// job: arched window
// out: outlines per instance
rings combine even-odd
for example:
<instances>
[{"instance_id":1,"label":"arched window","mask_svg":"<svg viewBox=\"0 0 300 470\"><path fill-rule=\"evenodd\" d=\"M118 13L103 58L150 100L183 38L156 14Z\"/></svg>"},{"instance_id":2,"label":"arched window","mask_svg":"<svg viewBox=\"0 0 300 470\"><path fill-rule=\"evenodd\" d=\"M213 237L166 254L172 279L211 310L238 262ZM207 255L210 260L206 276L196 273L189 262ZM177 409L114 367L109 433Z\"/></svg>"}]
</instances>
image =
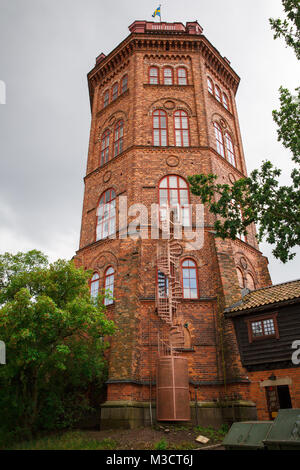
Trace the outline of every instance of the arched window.
<instances>
[{"instance_id":1,"label":"arched window","mask_svg":"<svg viewBox=\"0 0 300 470\"><path fill-rule=\"evenodd\" d=\"M156 67L150 67L149 72L149 83L152 84L159 84L159 69Z\"/></svg>"},{"instance_id":2,"label":"arched window","mask_svg":"<svg viewBox=\"0 0 300 470\"><path fill-rule=\"evenodd\" d=\"M164 81L164 85L173 85L173 69L170 67L165 67L163 70Z\"/></svg>"},{"instance_id":3,"label":"arched window","mask_svg":"<svg viewBox=\"0 0 300 470\"><path fill-rule=\"evenodd\" d=\"M113 297L114 287L114 270L112 267L108 267L105 272L104 279L104 284L105 294L107 294L112 297ZM104 305L109 305L113 303L113 299L111 298L106 298L105 296L104 301Z\"/></svg>"},{"instance_id":4,"label":"arched window","mask_svg":"<svg viewBox=\"0 0 300 470\"><path fill-rule=\"evenodd\" d=\"M123 120L121 120L116 123L114 133L114 156L116 156L122 152L123 150L123 145L124 125Z\"/></svg>"},{"instance_id":5,"label":"arched window","mask_svg":"<svg viewBox=\"0 0 300 470\"><path fill-rule=\"evenodd\" d=\"M243 289L245 286L243 275L243 274L240 268L237 267L236 269L237 273L238 280L240 289Z\"/></svg>"},{"instance_id":6,"label":"arched window","mask_svg":"<svg viewBox=\"0 0 300 470\"><path fill-rule=\"evenodd\" d=\"M190 259L187 259L182 262L182 282L183 294L183 298L188 299L193 299L198 298L198 290L197 271L196 262Z\"/></svg>"},{"instance_id":7,"label":"arched window","mask_svg":"<svg viewBox=\"0 0 300 470\"><path fill-rule=\"evenodd\" d=\"M216 139L216 144L218 153L223 157L225 157L224 150L223 135L220 127L218 123L214 122L214 126Z\"/></svg>"},{"instance_id":8,"label":"arched window","mask_svg":"<svg viewBox=\"0 0 300 470\"><path fill-rule=\"evenodd\" d=\"M96 273L94 273L90 281L90 293L92 298L96 298L98 296L99 290L99 275L96 271Z\"/></svg>"},{"instance_id":9,"label":"arched window","mask_svg":"<svg viewBox=\"0 0 300 470\"><path fill-rule=\"evenodd\" d=\"M104 239L109 236L114 234L116 230L116 195L114 189L109 189L103 193L100 199L97 211L97 227L96 240Z\"/></svg>"},{"instance_id":10,"label":"arched window","mask_svg":"<svg viewBox=\"0 0 300 470\"><path fill-rule=\"evenodd\" d=\"M187 85L187 70L183 67L181 67L177 69L177 81L178 85Z\"/></svg>"},{"instance_id":11,"label":"arched window","mask_svg":"<svg viewBox=\"0 0 300 470\"><path fill-rule=\"evenodd\" d=\"M217 100L221 103L221 92L219 87L217 86L219 85L215 85L215 96Z\"/></svg>"},{"instance_id":12,"label":"arched window","mask_svg":"<svg viewBox=\"0 0 300 470\"><path fill-rule=\"evenodd\" d=\"M103 105L104 109L109 103L109 90L106 90L104 94Z\"/></svg>"},{"instance_id":13,"label":"arched window","mask_svg":"<svg viewBox=\"0 0 300 470\"><path fill-rule=\"evenodd\" d=\"M182 221L182 226L190 226L191 215L189 206L189 190L188 185L184 179L178 176L174 175L168 175L161 180L159 186L159 196L160 214L161 220L166 220L167 208L171 209L174 215L175 221Z\"/></svg>"},{"instance_id":14,"label":"arched window","mask_svg":"<svg viewBox=\"0 0 300 470\"><path fill-rule=\"evenodd\" d=\"M109 159L109 146L110 136L110 132L108 129L103 133L101 141L101 151L100 166L103 166Z\"/></svg>"},{"instance_id":15,"label":"arched window","mask_svg":"<svg viewBox=\"0 0 300 470\"><path fill-rule=\"evenodd\" d=\"M121 92L123 93L127 90L128 84L128 75L126 75L122 78L121 87Z\"/></svg>"},{"instance_id":16,"label":"arched window","mask_svg":"<svg viewBox=\"0 0 300 470\"><path fill-rule=\"evenodd\" d=\"M232 140L230 135L226 132L225 137L227 153L228 161L235 167L236 165L234 151Z\"/></svg>"},{"instance_id":17,"label":"arched window","mask_svg":"<svg viewBox=\"0 0 300 470\"><path fill-rule=\"evenodd\" d=\"M214 88L212 80L208 77L207 76L208 90L213 96L214 92Z\"/></svg>"},{"instance_id":18,"label":"arched window","mask_svg":"<svg viewBox=\"0 0 300 470\"><path fill-rule=\"evenodd\" d=\"M116 99L118 96L118 83L116 83L113 85L112 92L112 101L116 100Z\"/></svg>"},{"instance_id":19,"label":"arched window","mask_svg":"<svg viewBox=\"0 0 300 470\"><path fill-rule=\"evenodd\" d=\"M174 113L174 122L175 136L175 140L176 146L189 146L190 144L189 133L189 125L188 116L186 112L182 110L179 110Z\"/></svg>"},{"instance_id":20,"label":"arched window","mask_svg":"<svg viewBox=\"0 0 300 470\"><path fill-rule=\"evenodd\" d=\"M223 104L226 109L229 110L229 105L227 96L224 92L222 96L223 100Z\"/></svg>"},{"instance_id":21,"label":"arched window","mask_svg":"<svg viewBox=\"0 0 300 470\"><path fill-rule=\"evenodd\" d=\"M255 288L255 282L253 277L251 273L247 273L246 278L246 286L250 291L255 290L256 286Z\"/></svg>"},{"instance_id":22,"label":"arched window","mask_svg":"<svg viewBox=\"0 0 300 470\"><path fill-rule=\"evenodd\" d=\"M167 146L167 115L165 111L161 110L155 110L153 113L153 145L156 146Z\"/></svg>"}]
</instances>

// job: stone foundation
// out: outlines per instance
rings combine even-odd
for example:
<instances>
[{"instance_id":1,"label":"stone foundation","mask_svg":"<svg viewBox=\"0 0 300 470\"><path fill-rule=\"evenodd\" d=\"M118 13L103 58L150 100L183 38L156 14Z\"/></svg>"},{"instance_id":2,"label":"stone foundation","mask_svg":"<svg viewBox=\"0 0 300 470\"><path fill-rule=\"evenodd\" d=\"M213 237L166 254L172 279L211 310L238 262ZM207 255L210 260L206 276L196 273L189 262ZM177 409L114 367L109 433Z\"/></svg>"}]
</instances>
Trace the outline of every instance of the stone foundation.
<instances>
[{"instance_id":1,"label":"stone foundation","mask_svg":"<svg viewBox=\"0 0 300 470\"><path fill-rule=\"evenodd\" d=\"M190 402L191 410L191 419L188 423L205 427L211 426L218 429L223 423L230 424L236 421L242 421L257 420L257 413L255 403L246 401L234 401L225 403L207 402ZM101 418L100 429L130 429L149 426L151 425L151 413L153 424L157 423L156 418L156 406L155 402L151 404L151 412L149 402L125 401L107 401L101 405ZM160 421L161 424L167 424L167 422ZM179 423L185 423L183 422L172 422L172 424Z\"/></svg>"}]
</instances>

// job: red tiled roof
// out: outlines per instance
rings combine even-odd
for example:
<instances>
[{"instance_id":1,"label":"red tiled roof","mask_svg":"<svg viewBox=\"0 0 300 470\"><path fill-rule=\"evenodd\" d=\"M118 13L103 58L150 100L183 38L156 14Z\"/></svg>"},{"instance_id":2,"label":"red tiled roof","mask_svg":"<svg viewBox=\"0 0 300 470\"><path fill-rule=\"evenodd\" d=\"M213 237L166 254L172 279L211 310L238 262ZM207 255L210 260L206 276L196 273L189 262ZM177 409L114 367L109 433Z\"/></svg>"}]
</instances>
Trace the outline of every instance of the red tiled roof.
<instances>
[{"instance_id":1,"label":"red tiled roof","mask_svg":"<svg viewBox=\"0 0 300 470\"><path fill-rule=\"evenodd\" d=\"M288 301L293 299L300 298L300 279L292 281L270 286L252 291L245 295L241 301L224 310L230 316L235 312L241 312L250 309L259 307L270 304L274 304L280 302Z\"/></svg>"}]
</instances>

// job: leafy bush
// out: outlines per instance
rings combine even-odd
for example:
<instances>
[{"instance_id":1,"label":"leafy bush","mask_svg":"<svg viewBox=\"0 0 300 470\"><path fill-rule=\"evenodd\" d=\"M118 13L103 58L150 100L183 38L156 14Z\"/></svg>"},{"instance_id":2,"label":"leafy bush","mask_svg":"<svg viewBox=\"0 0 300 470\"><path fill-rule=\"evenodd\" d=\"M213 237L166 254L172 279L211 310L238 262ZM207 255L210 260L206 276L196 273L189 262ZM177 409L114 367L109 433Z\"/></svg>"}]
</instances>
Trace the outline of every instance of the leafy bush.
<instances>
[{"instance_id":1,"label":"leafy bush","mask_svg":"<svg viewBox=\"0 0 300 470\"><path fill-rule=\"evenodd\" d=\"M161 440L154 444L154 450L163 450L167 449L168 445L167 441L165 439L161 439Z\"/></svg>"},{"instance_id":2,"label":"leafy bush","mask_svg":"<svg viewBox=\"0 0 300 470\"><path fill-rule=\"evenodd\" d=\"M107 345L103 340L104 336L113 334L113 323L106 318L101 296L95 301L91 299L87 283L91 273L80 268L76 268L72 262L60 260L50 265L45 255L35 250L29 252L12 255L8 253L0 256L0 339L6 343L7 364L0 367L0 407L1 411L0 434L2 441L18 436L29 437L36 431L60 429L70 427L80 420L85 413L93 409L92 396L98 396L106 378L106 362L104 358L104 350Z\"/></svg>"}]
</instances>

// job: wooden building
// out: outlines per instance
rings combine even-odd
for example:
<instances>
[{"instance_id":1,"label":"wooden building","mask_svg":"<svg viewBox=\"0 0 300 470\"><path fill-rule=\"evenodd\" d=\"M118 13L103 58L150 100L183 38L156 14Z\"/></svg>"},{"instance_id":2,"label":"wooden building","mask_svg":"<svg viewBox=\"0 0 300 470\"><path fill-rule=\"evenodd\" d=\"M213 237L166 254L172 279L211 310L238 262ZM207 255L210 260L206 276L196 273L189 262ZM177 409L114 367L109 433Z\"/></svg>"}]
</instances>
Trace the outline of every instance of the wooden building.
<instances>
[{"instance_id":1,"label":"wooden building","mask_svg":"<svg viewBox=\"0 0 300 470\"><path fill-rule=\"evenodd\" d=\"M231 318L234 324L242 364L248 372L248 376L251 382L250 389L250 398L256 403L259 419L267 419L276 417L279 408L300 408L300 279L248 292L243 299L225 310L225 318Z\"/></svg>"}]
</instances>

